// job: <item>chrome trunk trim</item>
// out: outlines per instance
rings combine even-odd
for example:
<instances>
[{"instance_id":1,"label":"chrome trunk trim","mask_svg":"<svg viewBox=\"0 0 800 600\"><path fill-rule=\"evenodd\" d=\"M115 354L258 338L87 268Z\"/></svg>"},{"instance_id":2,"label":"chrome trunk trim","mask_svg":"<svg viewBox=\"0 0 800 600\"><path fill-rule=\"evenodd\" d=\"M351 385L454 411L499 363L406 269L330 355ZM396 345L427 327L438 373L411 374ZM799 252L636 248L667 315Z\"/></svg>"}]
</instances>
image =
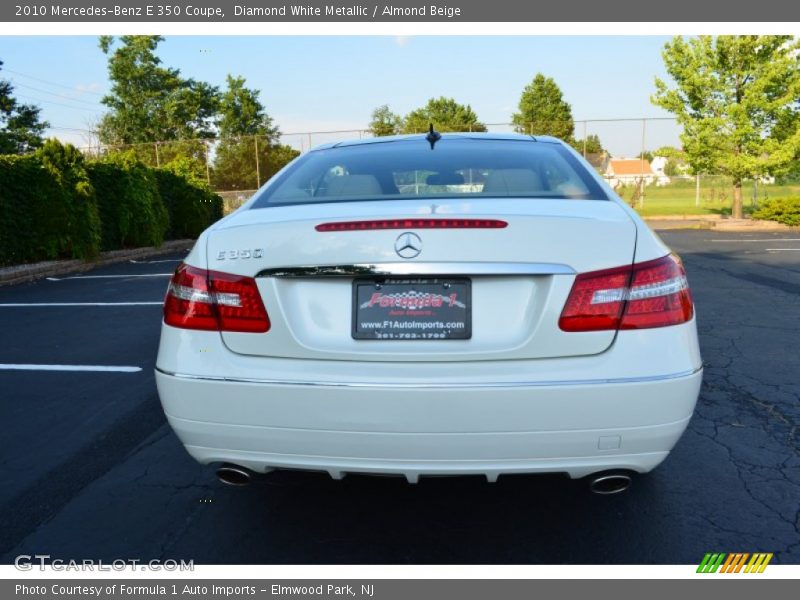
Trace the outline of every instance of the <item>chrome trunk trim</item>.
<instances>
[{"instance_id":1,"label":"chrome trunk trim","mask_svg":"<svg viewBox=\"0 0 800 600\"><path fill-rule=\"evenodd\" d=\"M392 276L435 275L450 276L454 275L465 276L521 276L562 274L567 275L576 274L575 270L566 265L555 263L501 262L392 262L310 266L276 267L264 269L258 272L256 277L301 278L351 277L366 276Z\"/></svg>"}]
</instances>

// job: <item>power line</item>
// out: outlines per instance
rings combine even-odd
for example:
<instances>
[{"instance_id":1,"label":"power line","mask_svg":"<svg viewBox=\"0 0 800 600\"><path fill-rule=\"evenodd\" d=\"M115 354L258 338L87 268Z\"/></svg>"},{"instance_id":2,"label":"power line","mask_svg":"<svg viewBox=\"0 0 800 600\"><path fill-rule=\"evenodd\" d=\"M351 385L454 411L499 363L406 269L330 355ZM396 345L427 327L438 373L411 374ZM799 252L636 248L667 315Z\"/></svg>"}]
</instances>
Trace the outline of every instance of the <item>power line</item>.
<instances>
[{"instance_id":1,"label":"power line","mask_svg":"<svg viewBox=\"0 0 800 600\"><path fill-rule=\"evenodd\" d=\"M98 108L93 109L71 105L66 104L50 100L38 98L26 95L17 96L24 100L32 102L41 103L51 104L66 107L75 110L80 110L97 113L102 110Z\"/></svg>"},{"instance_id":2,"label":"power line","mask_svg":"<svg viewBox=\"0 0 800 600\"><path fill-rule=\"evenodd\" d=\"M96 135L98 132L94 130L86 129L82 128L72 127L58 126L52 125L48 127L48 130L55 130L72 131L86 133Z\"/></svg>"},{"instance_id":3,"label":"power line","mask_svg":"<svg viewBox=\"0 0 800 600\"><path fill-rule=\"evenodd\" d=\"M70 102L85 104L89 106L95 107L99 105L99 101L90 102L76 98L65 97L62 93L45 90L14 81L10 82L16 87L20 87L47 94L57 97Z\"/></svg>"},{"instance_id":4,"label":"power line","mask_svg":"<svg viewBox=\"0 0 800 600\"><path fill-rule=\"evenodd\" d=\"M53 86L67 89L72 91L76 91L74 87L55 82L50 81L36 77L10 69L2 67L0 71L6 71L13 74ZM105 94L100 93L89 90L80 90L85 93L99 96L101 97L105 95Z\"/></svg>"}]
</instances>

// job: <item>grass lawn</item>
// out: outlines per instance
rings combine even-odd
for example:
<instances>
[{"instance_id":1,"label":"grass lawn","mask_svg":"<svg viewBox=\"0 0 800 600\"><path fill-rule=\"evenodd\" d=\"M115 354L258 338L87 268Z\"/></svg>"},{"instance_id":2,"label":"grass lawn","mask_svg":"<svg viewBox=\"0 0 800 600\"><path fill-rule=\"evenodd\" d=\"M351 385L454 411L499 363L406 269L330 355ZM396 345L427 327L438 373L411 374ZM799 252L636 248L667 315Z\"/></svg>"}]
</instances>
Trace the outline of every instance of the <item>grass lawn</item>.
<instances>
[{"instance_id":1,"label":"grass lawn","mask_svg":"<svg viewBox=\"0 0 800 600\"><path fill-rule=\"evenodd\" d=\"M645 190L643 206L637 203L635 208L643 216L680 215L709 215L713 214L730 215L733 192L730 180L715 177L701 180L700 199L699 205L696 204L696 190L694 181L678 181L665 186L648 186ZM800 184L782 185L774 185L758 184L758 200L792 196L800 196ZM746 182L743 187L744 209L746 215L754 209L754 187L753 182ZM622 189L623 200L630 202L634 189L632 185Z\"/></svg>"}]
</instances>

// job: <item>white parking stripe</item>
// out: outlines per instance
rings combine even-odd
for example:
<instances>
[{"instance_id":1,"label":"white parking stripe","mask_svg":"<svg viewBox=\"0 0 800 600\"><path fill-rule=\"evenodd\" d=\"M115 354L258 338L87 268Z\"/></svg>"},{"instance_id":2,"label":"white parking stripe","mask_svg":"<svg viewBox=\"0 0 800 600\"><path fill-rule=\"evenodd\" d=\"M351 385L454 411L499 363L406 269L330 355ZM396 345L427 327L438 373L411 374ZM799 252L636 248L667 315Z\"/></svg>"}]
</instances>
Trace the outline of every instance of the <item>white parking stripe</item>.
<instances>
[{"instance_id":1,"label":"white parking stripe","mask_svg":"<svg viewBox=\"0 0 800 600\"><path fill-rule=\"evenodd\" d=\"M133 366L112 366L90 365L61 365L39 364L0 364L0 370L14 370L37 371L66 371L89 372L123 372L130 373L142 371L141 367Z\"/></svg>"},{"instance_id":2,"label":"white parking stripe","mask_svg":"<svg viewBox=\"0 0 800 600\"><path fill-rule=\"evenodd\" d=\"M163 301L155 302L73 302L51 303L0 303L0 308L40 307L70 307L93 306L159 306L163 305Z\"/></svg>"},{"instance_id":3,"label":"white parking stripe","mask_svg":"<svg viewBox=\"0 0 800 600\"><path fill-rule=\"evenodd\" d=\"M734 243L755 243L778 242L800 242L800 238L767 238L765 239L714 239L706 240L711 242Z\"/></svg>"},{"instance_id":4,"label":"white parking stripe","mask_svg":"<svg viewBox=\"0 0 800 600\"><path fill-rule=\"evenodd\" d=\"M181 259L173 259L141 261L132 259L128 262L135 264L146 264L169 263L176 263L181 262Z\"/></svg>"},{"instance_id":5,"label":"white parking stripe","mask_svg":"<svg viewBox=\"0 0 800 600\"><path fill-rule=\"evenodd\" d=\"M75 279L101 279L124 278L136 278L159 277L171 277L173 273L157 273L153 274L139 274L117 275L104 275L82 276L75 276L59 278L53 277L47 277L47 281L59 281Z\"/></svg>"},{"instance_id":6,"label":"white parking stripe","mask_svg":"<svg viewBox=\"0 0 800 600\"><path fill-rule=\"evenodd\" d=\"M766 251L778 252L785 251L800 251L800 248L767 248Z\"/></svg>"}]
</instances>

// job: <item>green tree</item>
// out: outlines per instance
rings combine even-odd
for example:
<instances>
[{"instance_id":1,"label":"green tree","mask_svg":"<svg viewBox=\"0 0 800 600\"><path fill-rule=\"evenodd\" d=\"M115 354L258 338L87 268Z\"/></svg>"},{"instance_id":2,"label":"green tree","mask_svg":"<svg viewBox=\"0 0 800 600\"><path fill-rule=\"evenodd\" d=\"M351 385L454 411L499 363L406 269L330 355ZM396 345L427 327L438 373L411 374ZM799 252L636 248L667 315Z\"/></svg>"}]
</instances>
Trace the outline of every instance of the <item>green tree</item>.
<instances>
[{"instance_id":1,"label":"green tree","mask_svg":"<svg viewBox=\"0 0 800 600\"><path fill-rule=\"evenodd\" d=\"M292 147L278 143L271 143L263 138L247 137L238 139L226 140L221 140L218 146L211 175L212 187L217 190L226 191L256 189L262 185L293 159L301 154ZM256 154L259 159L256 165ZM258 144L256 153L256 138Z\"/></svg>"},{"instance_id":2,"label":"green tree","mask_svg":"<svg viewBox=\"0 0 800 600\"><path fill-rule=\"evenodd\" d=\"M800 95L800 63L797 56L800 51L800 42L789 36L753 36L703 36L686 40L679 36L666 44L662 54L668 73L675 83L675 88L656 77L656 92L651 99L654 104L674 113L684 130L680 138L693 172L721 173L733 178L733 197L732 216L742 218L742 180L765 175L781 175L800 154L800 128L798 124L798 99Z\"/></svg>"},{"instance_id":3,"label":"green tree","mask_svg":"<svg viewBox=\"0 0 800 600\"><path fill-rule=\"evenodd\" d=\"M185 179L188 184L200 188L208 188L209 184L204 163L200 163L195 157L178 155L161 165L161 169Z\"/></svg>"},{"instance_id":4,"label":"green tree","mask_svg":"<svg viewBox=\"0 0 800 600\"><path fill-rule=\"evenodd\" d=\"M162 66L156 51L159 44L164 38L160 36L121 36L116 44L112 36L101 36L99 46L108 57L108 70L112 88L102 101L109 109L100 122L99 135L102 142L110 144L133 144L169 140L182 140L214 137L215 123L219 101L219 89L204 82L183 78L179 70Z\"/></svg>"},{"instance_id":5,"label":"green tree","mask_svg":"<svg viewBox=\"0 0 800 600\"><path fill-rule=\"evenodd\" d=\"M260 164L262 183L272 177L285 166L300 155L300 152L291 146L284 144L274 144L265 149L264 154L260 154Z\"/></svg>"},{"instance_id":6,"label":"green tree","mask_svg":"<svg viewBox=\"0 0 800 600\"><path fill-rule=\"evenodd\" d=\"M583 139L575 139L570 142L573 147L580 153L586 152L587 155L594 154L601 154L605 152L598 134L589 134L584 141Z\"/></svg>"},{"instance_id":7,"label":"green tree","mask_svg":"<svg viewBox=\"0 0 800 600\"><path fill-rule=\"evenodd\" d=\"M402 133L418 133L427 132L431 123L439 132L464 132L468 131L483 132L487 130L485 125L479 121L477 116L470 105L459 104L452 98L430 98L425 106L412 111L403 119Z\"/></svg>"},{"instance_id":8,"label":"green tree","mask_svg":"<svg viewBox=\"0 0 800 600\"><path fill-rule=\"evenodd\" d=\"M681 173L680 165L675 158L668 158L664 166L664 174L670 177L678 175Z\"/></svg>"},{"instance_id":9,"label":"green tree","mask_svg":"<svg viewBox=\"0 0 800 600\"><path fill-rule=\"evenodd\" d=\"M401 131L402 124L402 120L400 116L390 110L389 105L381 105L375 109L372 113L371 121L369 127L370 132L376 137L395 135Z\"/></svg>"},{"instance_id":10,"label":"green tree","mask_svg":"<svg viewBox=\"0 0 800 600\"><path fill-rule=\"evenodd\" d=\"M220 138L256 135L269 138L270 142L276 140L280 135L278 127L274 125L273 120L266 112L264 107L259 98L261 92L245 87L245 78L228 75L226 80L227 88L221 95L219 107L220 113L218 123Z\"/></svg>"},{"instance_id":11,"label":"green tree","mask_svg":"<svg viewBox=\"0 0 800 600\"><path fill-rule=\"evenodd\" d=\"M535 135L549 135L570 142L574 134L574 123L571 105L564 100L562 92L553 78L547 77L538 72L532 82L525 87L520 98L517 112L512 115L512 121L517 132Z\"/></svg>"},{"instance_id":12,"label":"green tree","mask_svg":"<svg viewBox=\"0 0 800 600\"><path fill-rule=\"evenodd\" d=\"M49 125L46 121L40 121L40 108L27 104L21 104L12 96L14 88L9 81L0 79L0 154L21 154L26 153L42 146L43 142L42 134ZM0 60L0 71L4 62Z\"/></svg>"},{"instance_id":13,"label":"green tree","mask_svg":"<svg viewBox=\"0 0 800 600\"><path fill-rule=\"evenodd\" d=\"M670 146L663 146L653 151L653 156L661 156L670 159L674 159L678 161L685 160L686 158L685 152L681 149Z\"/></svg>"},{"instance_id":14,"label":"green tree","mask_svg":"<svg viewBox=\"0 0 800 600\"><path fill-rule=\"evenodd\" d=\"M295 149L279 144L280 132L260 100L258 91L245 87L245 78L228 75L227 88L221 96L219 123L220 142L217 147L214 163L213 181L215 188L223 190L242 190L255 189L271 177L287 163L299 154Z\"/></svg>"},{"instance_id":15,"label":"green tree","mask_svg":"<svg viewBox=\"0 0 800 600\"><path fill-rule=\"evenodd\" d=\"M790 165L787 171L780 176L776 178L776 182L780 185L793 184L800 183L800 160L795 160Z\"/></svg>"},{"instance_id":16,"label":"green tree","mask_svg":"<svg viewBox=\"0 0 800 600\"><path fill-rule=\"evenodd\" d=\"M667 159L664 169L664 174L671 177L685 173L688 171L686 154L683 150L672 146L662 146L652 152L653 156L663 157Z\"/></svg>"}]
</instances>

